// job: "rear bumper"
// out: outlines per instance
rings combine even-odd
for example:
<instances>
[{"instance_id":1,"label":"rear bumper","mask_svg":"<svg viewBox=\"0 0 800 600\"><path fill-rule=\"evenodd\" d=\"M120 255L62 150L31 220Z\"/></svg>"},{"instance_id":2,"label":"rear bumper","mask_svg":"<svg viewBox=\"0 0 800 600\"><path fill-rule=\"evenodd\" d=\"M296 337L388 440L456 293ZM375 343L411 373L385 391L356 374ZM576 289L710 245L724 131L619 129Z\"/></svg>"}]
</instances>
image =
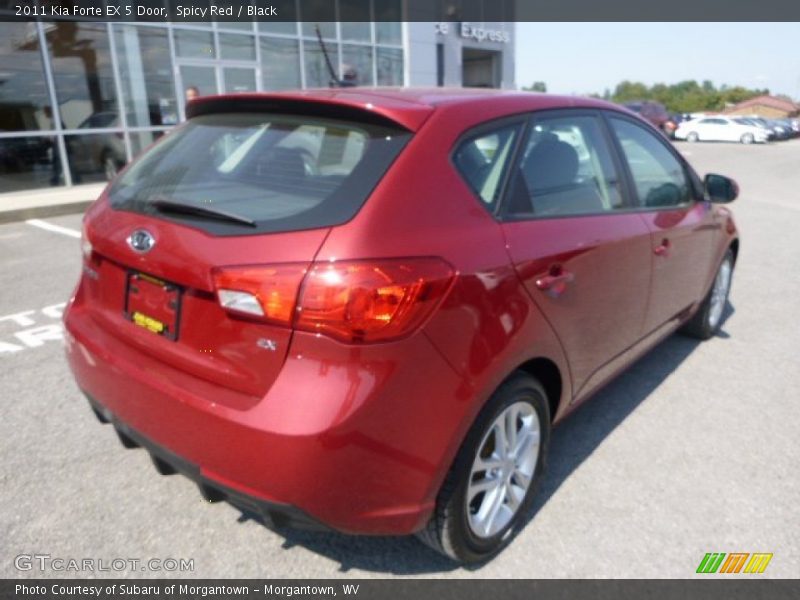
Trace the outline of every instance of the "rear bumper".
<instances>
[{"instance_id":1,"label":"rear bumper","mask_svg":"<svg viewBox=\"0 0 800 600\"><path fill-rule=\"evenodd\" d=\"M207 501L212 502L226 501L243 511L258 517L267 525L273 527L287 527L315 531L327 531L329 528L293 506L267 501L261 498L246 494L203 476L200 467L175 454L169 450L153 442L120 420L89 395L84 394L100 422L112 424L124 445L129 448L140 447L148 452L158 472L164 475L179 473L189 478L198 485L200 492Z\"/></svg>"},{"instance_id":2,"label":"rear bumper","mask_svg":"<svg viewBox=\"0 0 800 600\"><path fill-rule=\"evenodd\" d=\"M475 392L448 364L423 334L394 343L356 348L310 334L295 333L282 369L262 399L237 405L218 400L232 391L183 372L126 343L124 329L110 331L93 319L91 306L82 300L80 290L65 312L67 357L76 381L100 414L108 415L122 432L169 465L236 504L243 504L269 521L362 534L408 534L423 528L434 506L436 495L473 413ZM154 335L154 343L171 343Z\"/></svg>"}]
</instances>

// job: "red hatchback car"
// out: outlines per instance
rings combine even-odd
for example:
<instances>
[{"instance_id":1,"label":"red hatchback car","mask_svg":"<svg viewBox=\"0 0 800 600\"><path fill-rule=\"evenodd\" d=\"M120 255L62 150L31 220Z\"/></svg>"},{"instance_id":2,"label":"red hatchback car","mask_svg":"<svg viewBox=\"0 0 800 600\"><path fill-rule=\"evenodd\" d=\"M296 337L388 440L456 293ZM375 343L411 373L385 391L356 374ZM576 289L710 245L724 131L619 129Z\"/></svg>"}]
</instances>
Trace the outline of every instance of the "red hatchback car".
<instances>
[{"instance_id":1,"label":"red hatchback car","mask_svg":"<svg viewBox=\"0 0 800 600\"><path fill-rule=\"evenodd\" d=\"M180 472L196 480L208 500L227 500L271 524L327 528L358 534L417 534L432 547L464 563L484 560L500 550L523 525L544 467L551 427L632 362L678 328L705 339L720 328L739 244L731 212L723 206L739 193L733 180L710 174L703 182L657 130L626 109L601 101L524 93L455 90L349 89L202 98L189 105L189 119L128 166L86 213L83 235L83 274L65 314L68 359L77 382L102 422L112 422L125 446L145 446L161 474Z\"/></svg>"}]
</instances>

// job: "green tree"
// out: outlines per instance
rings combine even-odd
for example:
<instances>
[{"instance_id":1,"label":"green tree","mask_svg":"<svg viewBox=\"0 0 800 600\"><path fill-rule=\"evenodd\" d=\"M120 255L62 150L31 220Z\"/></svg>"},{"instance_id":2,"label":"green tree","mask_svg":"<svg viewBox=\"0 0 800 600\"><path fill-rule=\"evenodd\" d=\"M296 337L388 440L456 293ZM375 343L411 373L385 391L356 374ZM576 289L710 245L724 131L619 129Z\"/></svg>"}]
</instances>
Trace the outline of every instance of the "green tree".
<instances>
[{"instance_id":1,"label":"green tree","mask_svg":"<svg viewBox=\"0 0 800 600\"><path fill-rule=\"evenodd\" d=\"M649 86L639 82L625 81L619 82L610 95L611 100L618 103L647 100L652 100L662 103L670 112L693 112L722 110L728 105L737 103L762 94L769 94L768 90L750 89L739 86L732 87L722 84L718 89L711 80L706 80L701 83L693 80L687 80L671 84L659 83Z\"/></svg>"},{"instance_id":2,"label":"green tree","mask_svg":"<svg viewBox=\"0 0 800 600\"><path fill-rule=\"evenodd\" d=\"M530 86L521 88L525 91L539 92L543 93L547 92L547 87L545 82L540 81L536 81Z\"/></svg>"},{"instance_id":3,"label":"green tree","mask_svg":"<svg viewBox=\"0 0 800 600\"><path fill-rule=\"evenodd\" d=\"M633 82L625 80L617 85L612 95L612 101L620 103L644 100L650 100L650 90L645 84L638 82Z\"/></svg>"}]
</instances>

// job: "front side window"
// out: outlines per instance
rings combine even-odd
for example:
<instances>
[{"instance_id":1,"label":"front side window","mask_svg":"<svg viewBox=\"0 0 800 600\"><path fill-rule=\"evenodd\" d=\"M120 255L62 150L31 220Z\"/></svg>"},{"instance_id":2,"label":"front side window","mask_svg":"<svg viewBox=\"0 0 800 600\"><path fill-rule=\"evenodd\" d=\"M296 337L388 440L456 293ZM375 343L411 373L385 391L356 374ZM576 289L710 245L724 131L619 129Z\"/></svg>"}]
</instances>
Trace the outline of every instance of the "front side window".
<instances>
[{"instance_id":1,"label":"front side window","mask_svg":"<svg viewBox=\"0 0 800 600\"><path fill-rule=\"evenodd\" d=\"M554 216L566 216L582 214L597 214L623 208L623 199L619 189L619 179L598 118L584 115L574 116L536 117L533 122L531 132L509 193L508 212L515 215Z\"/></svg>"},{"instance_id":2,"label":"front side window","mask_svg":"<svg viewBox=\"0 0 800 600\"><path fill-rule=\"evenodd\" d=\"M616 118L610 118L612 128L618 138L632 175L635 189L637 193L639 206L646 207L666 207L683 205L691 201L691 186L681 163L656 136L643 128L628 121Z\"/></svg>"},{"instance_id":3,"label":"front side window","mask_svg":"<svg viewBox=\"0 0 800 600\"><path fill-rule=\"evenodd\" d=\"M411 133L392 127L296 115L245 113L223 113L197 117L168 135L132 165L110 191L111 205L117 208L175 219L220 235L305 229L330 226L344 222L354 215L410 137ZM223 213L235 217L240 224L232 223Z\"/></svg>"},{"instance_id":4,"label":"front side window","mask_svg":"<svg viewBox=\"0 0 800 600\"><path fill-rule=\"evenodd\" d=\"M454 163L462 176L473 190L488 207L492 208L496 205L501 188L503 177L510 162L514 145L520 131L520 124L513 124L469 138L460 144L453 156Z\"/></svg>"}]
</instances>

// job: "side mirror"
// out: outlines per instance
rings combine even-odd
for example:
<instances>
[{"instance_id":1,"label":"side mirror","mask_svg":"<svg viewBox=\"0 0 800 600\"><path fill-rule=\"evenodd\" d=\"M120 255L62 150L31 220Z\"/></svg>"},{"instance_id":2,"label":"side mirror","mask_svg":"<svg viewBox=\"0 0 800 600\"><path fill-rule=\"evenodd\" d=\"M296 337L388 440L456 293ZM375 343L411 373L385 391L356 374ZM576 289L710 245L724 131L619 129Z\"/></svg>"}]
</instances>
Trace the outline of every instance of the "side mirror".
<instances>
[{"instance_id":1,"label":"side mirror","mask_svg":"<svg viewBox=\"0 0 800 600\"><path fill-rule=\"evenodd\" d=\"M710 173L705 176L704 183L706 196L711 202L720 203L727 203L731 202L737 198L739 193L739 188L737 183L732 179L722 175Z\"/></svg>"}]
</instances>

